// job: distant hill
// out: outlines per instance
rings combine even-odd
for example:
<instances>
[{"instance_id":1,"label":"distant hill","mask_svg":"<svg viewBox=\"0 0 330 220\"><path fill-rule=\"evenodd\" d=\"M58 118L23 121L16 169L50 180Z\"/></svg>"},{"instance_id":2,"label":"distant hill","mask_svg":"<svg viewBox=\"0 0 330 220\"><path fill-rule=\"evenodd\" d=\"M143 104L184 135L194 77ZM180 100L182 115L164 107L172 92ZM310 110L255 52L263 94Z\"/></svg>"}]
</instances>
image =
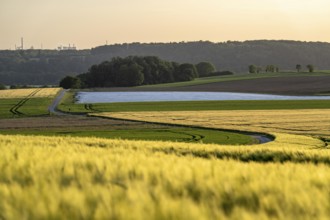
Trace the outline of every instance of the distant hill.
<instances>
[{"instance_id":1,"label":"distant hill","mask_svg":"<svg viewBox=\"0 0 330 220\"><path fill-rule=\"evenodd\" d=\"M203 61L207 61L211 62L216 66L218 70L229 70L237 72L247 72L248 65L253 64L260 66L265 66L271 64L278 66L282 70L295 69L296 64L301 64L304 68L308 64L312 64L318 69L330 69L330 43L317 42L281 41L260 40L254 41L237 42L231 41L221 43L214 43L206 41L170 43L138 43L107 45L97 47L90 50L68 51L44 50L4 51L0 51L0 83L9 84L57 84L61 78L67 75L75 75L86 72L90 66L112 58L117 56L124 57L132 55L145 56L157 56L162 59L170 61L196 63Z\"/></svg>"}]
</instances>

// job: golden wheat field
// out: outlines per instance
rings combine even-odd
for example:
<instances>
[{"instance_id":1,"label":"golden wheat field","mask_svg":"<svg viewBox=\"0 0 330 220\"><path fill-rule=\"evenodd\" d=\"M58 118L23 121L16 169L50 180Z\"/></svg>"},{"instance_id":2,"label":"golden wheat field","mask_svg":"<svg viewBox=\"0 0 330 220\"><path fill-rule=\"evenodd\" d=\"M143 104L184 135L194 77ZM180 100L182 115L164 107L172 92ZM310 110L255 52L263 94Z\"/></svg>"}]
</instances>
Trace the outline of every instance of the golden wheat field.
<instances>
[{"instance_id":1,"label":"golden wheat field","mask_svg":"<svg viewBox=\"0 0 330 220\"><path fill-rule=\"evenodd\" d=\"M153 122L157 122L188 125L224 129L230 129L246 131L253 131L273 133L273 132L295 134L308 135L324 137L330 137L330 109L311 110L305 109L300 110L252 110L218 111L200 111L196 112L192 111L151 112L130 112L108 113L99 113L94 115L98 116L118 118Z\"/></svg>"},{"instance_id":2,"label":"golden wheat field","mask_svg":"<svg viewBox=\"0 0 330 220\"><path fill-rule=\"evenodd\" d=\"M104 117L111 117L145 121L181 124L206 127L267 132L276 137L274 141L260 145L228 146L198 143L180 143L172 142L113 140L97 138L59 137L0 135L0 219L165 219L316 219L328 219L330 215L330 152L325 143L317 137L329 138L329 110L283 110L266 111L215 111L183 112L101 113L96 115Z\"/></svg>"},{"instance_id":3,"label":"golden wheat field","mask_svg":"<svg viewBox=\"0 0 330 220\"><path fill-rule=\"evenodd\" d=\"M50 98L55 96L61 89L62 88L29 88L27 89L16 89L0 90L0 99L4 99L21 98L27 98L25 97L34 98Z\"/></svg>"},{"instance_id":4,"label":"golden wheat field","mask_svg":"<svg viewBox=\"0 0 330 220\"><path fill-rule=\"evenodd\" d=\"M7 219L268 219L326 219L330 214L330 169L329 165L330 153L326 150L314 150L315 146L323 147L319 140L293 135L278 137L282 143L288 142L288 145L278 146L272 143L261 146L227 146L165 142L111 140L92 138L2 136L0 138L0 198L0 219ZM297 157L290 162L280 163L275 161L257 160L256 151L263 152L269 156ZM308 158L315 161L308 163ZM240 159L235 154L243 156ZM249 156L251 161L247 163Z\"/></svg>"}]
</instances>

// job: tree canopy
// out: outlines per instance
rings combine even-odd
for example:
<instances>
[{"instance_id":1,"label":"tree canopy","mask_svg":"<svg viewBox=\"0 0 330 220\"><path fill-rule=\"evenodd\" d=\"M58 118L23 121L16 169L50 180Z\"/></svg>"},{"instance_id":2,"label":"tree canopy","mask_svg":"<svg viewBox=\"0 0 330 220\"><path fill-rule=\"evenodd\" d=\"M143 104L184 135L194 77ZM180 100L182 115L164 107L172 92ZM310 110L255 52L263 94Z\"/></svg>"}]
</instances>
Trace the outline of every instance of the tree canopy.
<instances>
[{"instance_id":1,"label":"tree canopy","mask_svg":"<svg viewBox=\"0 0 330 220\"><path fill-rule=\"evenodd\" d=\"M249 73L257 73L258 69L259 68L255 65L249 65L248 70L249 68Z\"/></svg>"},{"instance_id":2,"label":"tree canopy","mask_svg":"<svg viewBox=\"0 0 330 220\"><path fill-rule=\"evenodd\" d=\"M306 66L309 72L314 72L315 67L313 66L315 65L309 64Z\"/></svg>"},{"instance_id":3,"label":"tree canopy","mask_svg":"<svg viewBox=\"0 0 330 220\"><path fill-rule=\"evenodd\" d=\"M125 58L116 57L109 61L105 61L97 65L92 65L88 72L76 76L80 79L82 86L87 88L94 87L129 86L135 86L152 84L176 82L179 81L190 81L199 76L195 65L188 63L181 64L174 62L170 62L162 60L160 58L153 56L130 56Z\"/></svg>"},{"instance_id":4,"label":"tree canopy","mask_svg":"<svg viewBox=\"0 0 330 220\"><path fill-rule=\"evenodd\" d=\"M76 89L81 87L81 83L79 78L71 76L67 76L63 78L60 82L59 86L65 89L71 89L69 88Z\"/></svg>"},{"instance_id":5,"label":"tree canopy","mask_svg":"<svg viewBox=\"0 0 330 220\"><path fill-rule=\"evenodd\" d=\"M213 75L211 74L216 71L216 69L214 65L212 63L208 62L201 62L196 65L196 66L199 76L202 77Z\"/></svg>"},{"instance_id":6,"label":"tree canopy","mask_svg":"<svg viewBox=\"0 0 330 220\"><path fill-rule=\"evenodd\" d=\"M303 67L299 64L297 64L296 67L297 72L300 72L302 68Z\"/></svg>"}]
</instances>

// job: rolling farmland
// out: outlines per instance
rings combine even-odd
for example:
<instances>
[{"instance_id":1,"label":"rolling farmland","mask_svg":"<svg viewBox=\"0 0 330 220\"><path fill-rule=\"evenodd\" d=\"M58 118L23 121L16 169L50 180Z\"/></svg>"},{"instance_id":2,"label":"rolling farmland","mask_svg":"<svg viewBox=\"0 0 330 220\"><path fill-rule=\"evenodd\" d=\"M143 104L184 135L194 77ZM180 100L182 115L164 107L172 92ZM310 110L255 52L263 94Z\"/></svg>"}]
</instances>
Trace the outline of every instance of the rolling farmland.
<instances>
[{"instance_id":1,"label":"rolling farmland","mask_svg":"<svg viewBox=\"0 0 330 220\"><path fill-rule=\"evenodd\" d=\"M0 50L0 220L330 220L330 1L322 0L309 1L245 0L225 1L218 0L202 1L39 1L3 0L0 4L1 31Z\"/></svg>"},{"instance_id":2,"label":"rolling farmland","mask_svg":"<svg viewBox=\"0 0 330 220\"><path fill-rule=\"evenodd\" d=\"M327 143L330 137L329 127L330 123L330 114L329 110L277 110L275 111L220 111L178 112L158 112L140 113L136 112L124 113L105 113L93 114L105 117L118 118L130 120L134 120L165 123L170 124L182 124L197 127L208 127L220 129L227 129L266 132L275 136L275 141L262 145L253 148L249 148L251 155L246 155L239 153L243 148L229 148L233 154L227 152L220 154L219 159L227 156L231 158L242 158L242 160L281 161L295 161L296 155L318 154L321 156L327 152ZM302 159L298 157L297 161L313 161L308 159ZM276 152L276 154L271 154L267 156L267 151ZM196 118L196 114L198 114L199 118Z\"/></svg>"},{"instance_id":3,"label":"rolling farmland","mask_svg":"<svg viewBox=\"0 0 330 220\"><path fill-rule=\"evenodd\" d=\"M223 129L229 129L247 131L253 131L273 133L284 133L304 135L310 135L316 137L321 137L330 138L330 109L318 109L313 110L307 109L301 109L299 110L256 110L214 111L192 111L150 112L129 112L107 113L95 113L91 115L124 119L175 124L180 124L203 127L207 127Z\"/></svg>"}]
</instances>

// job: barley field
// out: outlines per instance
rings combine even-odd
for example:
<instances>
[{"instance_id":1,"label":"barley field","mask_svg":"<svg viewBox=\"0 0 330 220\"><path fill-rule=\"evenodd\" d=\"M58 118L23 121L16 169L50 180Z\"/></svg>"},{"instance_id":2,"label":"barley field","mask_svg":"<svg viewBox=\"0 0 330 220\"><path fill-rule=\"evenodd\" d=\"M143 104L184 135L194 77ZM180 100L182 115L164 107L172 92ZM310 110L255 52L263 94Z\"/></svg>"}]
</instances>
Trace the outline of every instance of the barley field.
<instances>
[{"instance_id":1,"label":"barley field","mask_svg":"<svg viewBox=\"0 0 330 220\"><path fill-rule=\"evenodd\" d=\"M0 198L0 219L206 219L326 219L330 214L330 165L330 151L322 149L322 142L309 137L293 135L280 135L274 143L251 146L227 146L165 142L113 140L90 138L11 136L0 135ZM258 151L269 156L292 156L291 162L268 162L264 156L265 161L255 159ZM240 159L234 155L241 155ZM247 163L249 156L251 161Z\"/></svg>"}]
</instances>

